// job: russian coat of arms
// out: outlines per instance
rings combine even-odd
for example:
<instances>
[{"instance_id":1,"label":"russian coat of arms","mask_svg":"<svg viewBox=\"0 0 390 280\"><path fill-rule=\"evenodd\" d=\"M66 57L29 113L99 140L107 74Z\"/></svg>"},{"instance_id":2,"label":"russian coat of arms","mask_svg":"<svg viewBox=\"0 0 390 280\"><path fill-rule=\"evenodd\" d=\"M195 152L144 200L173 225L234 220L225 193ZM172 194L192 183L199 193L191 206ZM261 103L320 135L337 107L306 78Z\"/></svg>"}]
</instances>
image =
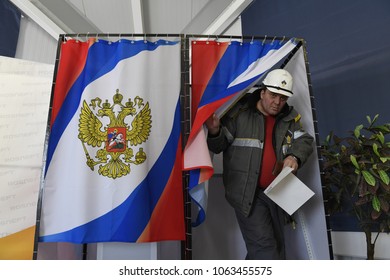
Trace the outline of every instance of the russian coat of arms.
<instances>
[{"instance_id":1,"label":"russian coat of arms","mask_svg":"<svg viewBox=\"0 0 390 280\"><path fill-rule=\"evenodd\" d=\"M104 102L99 98L92 99L89 105L84 99L81 110L79 122L79 139L81 140L86 157L88 165L93 172L96 165L99 165L98 174L115 179L126 175L131 172L131 164L139 165L145 162L147 155L141 146L136 152L131 148L139 145L147 141L151 131L151 111L149 107L149 103L144 104L143 98L137 96L132 100L130 97L124 105L122 102L123 96L117 89L114 95L112 104L107 100ZM95 156L96 160L91 157L87 148L87 145L97 149ZM104 117L106 121L105 124L102 122ZM127 124L131 122L131 125Z\"/></svg>"}]
</instances>

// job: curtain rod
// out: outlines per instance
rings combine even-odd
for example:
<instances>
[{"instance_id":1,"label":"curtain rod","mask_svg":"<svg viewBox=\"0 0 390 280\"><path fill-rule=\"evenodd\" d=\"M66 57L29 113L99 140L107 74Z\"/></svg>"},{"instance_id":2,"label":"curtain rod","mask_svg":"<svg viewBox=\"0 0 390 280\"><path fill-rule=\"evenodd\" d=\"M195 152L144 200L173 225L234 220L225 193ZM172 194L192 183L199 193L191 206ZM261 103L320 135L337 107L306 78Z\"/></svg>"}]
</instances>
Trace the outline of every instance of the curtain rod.
<instances>
[{"instance_id":1,"label":"curtain rod","mask_svg":"<svg viewBox=\"0 0 390 280\"><path fill-rule=\"evenodd\" d=\"M169 34L171 33L165 34L161 34L157 33L153 34L130 33L77 33L78 34L74 33L70 34L62 34L59 36L70 37L92 37L90 38L97 37L180 37L184 35L182 34Z\"/></svg>"},{"instance_id":2,"label":"curtain rod","mask_svg":"<svg viewBox=\"0 0 390 280\"><path fill-rule=\"evenodd\" d=\"M303 41L303 39L294 37L278 36L266 36L268 35L260 36L250 36L246 35L241 36L235 35L218 35L196 34L173 34L167 33L169 34L157 33L152 34L144 33L146 34L136 33L80 33L76 34L74 33L72 34L61 34L60 37L84 37L89 38L98 37L96 38L103 37L116 37L121 38L128 37L132 38L137 37L143 38L148 37L185 37L190 39L195 38L222 39L230 39L253 40L264 40L262 41L271 40L289 40L293 38L299 41Z\"/></svg>"}]
</instances>

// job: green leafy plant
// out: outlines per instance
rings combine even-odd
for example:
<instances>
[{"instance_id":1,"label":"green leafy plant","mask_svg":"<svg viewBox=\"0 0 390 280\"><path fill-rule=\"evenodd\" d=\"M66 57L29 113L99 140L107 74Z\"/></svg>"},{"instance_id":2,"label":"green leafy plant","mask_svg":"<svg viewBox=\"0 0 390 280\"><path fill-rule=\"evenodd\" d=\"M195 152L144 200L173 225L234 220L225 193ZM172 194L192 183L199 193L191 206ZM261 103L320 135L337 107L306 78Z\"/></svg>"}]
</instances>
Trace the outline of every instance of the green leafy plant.
<instances>
[{"instance_id":1,"label":"green leafy plant","mask_svg":"<svg viewBox=\"0 0 390 280\"><path fill-rule=\"evenodd\" d=\"M321 149L321 154L323 159L322 172L323 170L322 179L324 187L324 195L327 200L327 207L330 215L343 211L347 211L345 206L349 205L352 212L357 219L360 227L365 234L367 247L367 259L374 259L375 244L380 233L386 232L390 232L390 180L389 176L390 170L390 143L386 138L390 131L390 123L380 125L376 125L378 118L378 114L372 119L367 115L368 126L358 125L354 130L349 132L347 137L341 138L331 133L327 138Z\"/></svg>"}]
</instances>

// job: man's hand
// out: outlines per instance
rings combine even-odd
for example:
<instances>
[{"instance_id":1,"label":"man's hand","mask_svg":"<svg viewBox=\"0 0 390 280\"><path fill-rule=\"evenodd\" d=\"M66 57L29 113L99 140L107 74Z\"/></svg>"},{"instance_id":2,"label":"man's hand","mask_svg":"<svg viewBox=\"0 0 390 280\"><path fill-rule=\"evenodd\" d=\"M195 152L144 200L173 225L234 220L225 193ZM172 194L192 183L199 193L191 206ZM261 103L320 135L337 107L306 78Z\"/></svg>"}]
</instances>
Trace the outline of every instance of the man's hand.
<instances>
[{"instance_id":1,"label":"man's hand","mask_svg":"<svg viewBox=\"0 0 390 280\"><path fill-rule=\"evenodd\" d=\"M298 166L298 161L296 157L289 155L291 156L286 157L283 162L283 167L289 167L293 168L293 173L294 173L298 170L299 164Z\"/></svg>"},{"instance_id":2,"label":"man's hand","mask_svg":"<svg viewBox=\"0 0 390 280\"><path fill-rule=\"evenodd\" d=\"M216 135L219 134L220 126L220 120L216 115L214 112L206 121L205 123L207 128L208 128L208 132L212 135Z\"/></svg>"}]
</instances>

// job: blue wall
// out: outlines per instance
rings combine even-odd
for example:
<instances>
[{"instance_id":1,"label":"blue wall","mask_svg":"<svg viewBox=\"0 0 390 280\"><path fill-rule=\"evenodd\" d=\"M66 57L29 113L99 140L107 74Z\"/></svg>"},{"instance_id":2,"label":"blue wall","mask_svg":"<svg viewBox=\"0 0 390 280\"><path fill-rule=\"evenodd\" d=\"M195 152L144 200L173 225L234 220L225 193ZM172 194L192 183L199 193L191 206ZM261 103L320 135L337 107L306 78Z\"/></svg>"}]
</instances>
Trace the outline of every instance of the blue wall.
<instances>
[{"instance_id":1,"label":"blue wall","mask_svg":"<svg viewBox=\"0 0 390 280\"><path fill-rule=\"evenodd\" d=\"M255 35L282 36L303 38L307 44L309 67L312 77L312 86L317 112L318 126L321 142L332 131L341 136L345 136L347 132L359 124L366 124L366 115L380 114L379 122L390 122L390 45L390 1L385 0L255 0L242 15L243 35L251 36Z\"/></svg>"},{"instance_id":2,"label":"blue wall","mask_svg":"<svg viewBox=\"0 0 390 280\"><path fill-rule=\"evenodd\" d=\"M3 56L14 57L16 52L17 43L19 34L20 22L21 14L19 10L12 4L7 0L0 0L0 55Z\"/></svg>"},{"instance_id":3,"label":"blue wall","mask_svg":"<svg viewBox=\"0 0 390 280\"><path fill-rule=\"evenodd\" d=\"M379 113L378 123L390 123L390 0L255 0L242 15L243 35L251 36L256 35L261 36L296 37L305 39L308 53L309 69L311 73L312 86L317 114L319 136L321 143L332 130L337 136L345 136L359 124L367 124L366 115L374 116ZM356 218L345 212L331 216L330 225L333 230L359 231Z\"/></svg>"}]
</instances>

